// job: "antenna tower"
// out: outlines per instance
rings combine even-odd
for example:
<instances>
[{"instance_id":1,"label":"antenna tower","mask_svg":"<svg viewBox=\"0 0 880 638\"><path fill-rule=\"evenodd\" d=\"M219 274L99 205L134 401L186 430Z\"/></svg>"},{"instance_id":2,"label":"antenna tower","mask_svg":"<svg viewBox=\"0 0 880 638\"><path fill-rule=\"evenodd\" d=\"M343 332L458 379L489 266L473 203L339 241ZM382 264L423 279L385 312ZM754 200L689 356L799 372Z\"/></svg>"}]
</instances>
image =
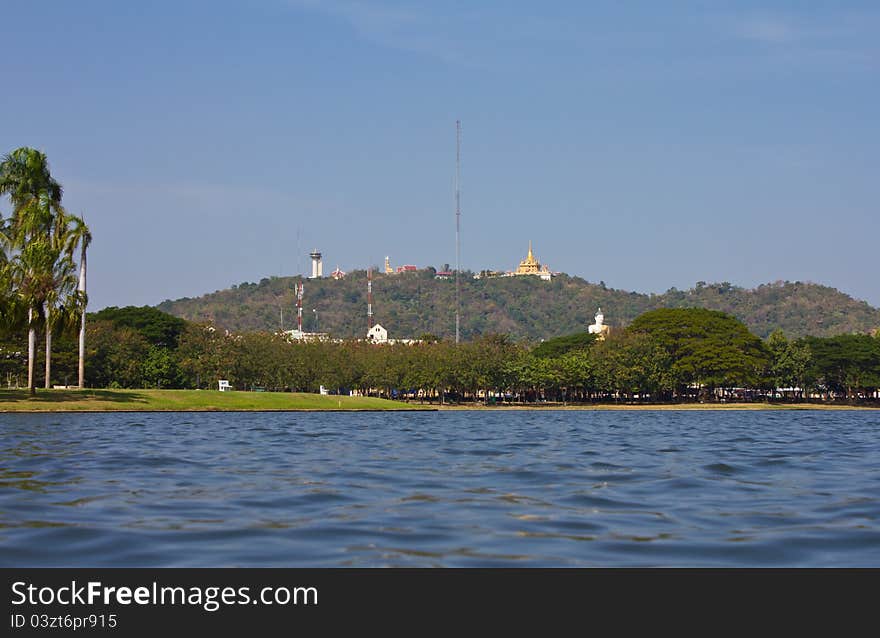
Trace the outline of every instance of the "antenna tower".
<instances>
[{"instance_id":1,"label":"antenna tower","mask_svg":"<svg viewBox=\"0 0 880 638\"><path fill-rule=\"evenodd\" d=\"M301 280L297 285L296 293L297 303L297 327L299 332L302 333L302 310L303 288L303 284Z\"/></svg>"},{"instance_id":2,"label":"antenna tower","mask_svg":"<svg viewBox=\"0 0 880 638\"><path fill-rule=\"evenodd\" d=\"M300 244L300 229L298 226L296 237L296 252L297 256L296 267L296 273L301 276L302 272L301 267Z\"/></svg>"},{"instance_id":3,"label":"antenna tower","mask_svg":"<svg viewBox=\"0 0 880 638\"><path fill-rule=\"evenodd\" d=\"M460 218L461 214L460 205L460 157L461 135L461 124L460 120L456 120L456 163L455 186L456 224L456 267L455 276L456 298L455 327L455 343L458 344L460 340L460 312L461 308L460 287Z\"/></svg>"},{"instance_id":4,"label":"antenna tower","mask_svg":"<svg viewBox=\"0 0 880 638\"><path fill-rule=\"evenodd\" d=\"M372 329L373 325L372 296L372 268L368 266L367 275L368 279L367 294L367 302L368 330Z\"/></svg>"}]
</instances>

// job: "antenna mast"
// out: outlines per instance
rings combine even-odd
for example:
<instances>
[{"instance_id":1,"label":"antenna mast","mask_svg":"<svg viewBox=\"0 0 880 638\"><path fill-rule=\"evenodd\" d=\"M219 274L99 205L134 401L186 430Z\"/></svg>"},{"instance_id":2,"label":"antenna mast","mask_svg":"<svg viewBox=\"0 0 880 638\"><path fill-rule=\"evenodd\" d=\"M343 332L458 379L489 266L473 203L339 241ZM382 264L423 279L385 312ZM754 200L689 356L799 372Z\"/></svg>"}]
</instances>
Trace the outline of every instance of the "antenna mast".
<instances>
[{"instance_id":1,"label":"antenna mast","mask_svg":"<svg viewBox=\"0 0 880 638\"><path fill-rule=\"evenodd\" d=\"M455 276L456 298L455 329L455 343L458 344L460 340L460 312L461 308L460 289L460 217L461 213L460 206L460 157L461 135L461 124L460 120L456 120L456 163L455 186L456 224L456 267Z\"/></svg>"},{"instance_id":2,"label":"antenna mast","mask_svg":"<svg viewBox=\"0 0 880 638\"><path fill-rule=\"evenodd\" d=\"M296 255L297 253L296 270L298 275L302 274L301 266L300 247L300 229L298 226L297 230L296 241Z\"/></svg>"},{"instance_id":3,"label":"antenna mast","mask_svg":"<svg viewBox=\"0 0 880 638\"><path fill-rule=\"evenodd\" d=\"M368 279L367 306L368 305L367 311L368 319L368 330L372 329L373 325L372 297L372 268L368 267L367 273Z\"/></svg>"},{"instance_id":4,"label":"antenna mast","mask_svg":"<svg viewBox=\"0 0 880 638\"><path fill-rule=\"evenodd\" d=\"M302 334L302 310L303 288L303 284L301 280L297 285L296 295L297 301L297 327L300 334Z\"/></svg>"}]
</instances>

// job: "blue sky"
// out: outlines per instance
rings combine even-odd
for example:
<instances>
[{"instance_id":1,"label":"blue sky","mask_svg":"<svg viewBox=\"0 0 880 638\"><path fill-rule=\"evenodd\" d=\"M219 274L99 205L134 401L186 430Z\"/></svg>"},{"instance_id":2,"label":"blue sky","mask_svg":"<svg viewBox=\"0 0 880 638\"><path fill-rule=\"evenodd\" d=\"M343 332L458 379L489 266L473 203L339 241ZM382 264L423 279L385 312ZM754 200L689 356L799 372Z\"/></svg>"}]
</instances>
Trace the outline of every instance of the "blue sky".
<instances>
[{"instance_id":1,"label":"blue sky","mask_svg":"<svg viewBox=\"0 0 880 638\"><path fill-rule=\"evenodd\" d=\"M3 97L0 101L0 152L27 145L46 151L71 211L84 214L95 236L89 264L91 306L155 304L273 275L306 272L310 248L323 250L327 270L378 264L389 254L393 264L440 265L454 262L454 198L455 119L462 119L462 265L473 270L514 268L532 239L537 257L555 269L628 290L659 292L705 280L751 286L781 279L823 282L880 307L878 275L880 106L880 6L875 2L457 2L273 0L141 2L7 2L1 24Z\"/></svg>"}]
</instances>

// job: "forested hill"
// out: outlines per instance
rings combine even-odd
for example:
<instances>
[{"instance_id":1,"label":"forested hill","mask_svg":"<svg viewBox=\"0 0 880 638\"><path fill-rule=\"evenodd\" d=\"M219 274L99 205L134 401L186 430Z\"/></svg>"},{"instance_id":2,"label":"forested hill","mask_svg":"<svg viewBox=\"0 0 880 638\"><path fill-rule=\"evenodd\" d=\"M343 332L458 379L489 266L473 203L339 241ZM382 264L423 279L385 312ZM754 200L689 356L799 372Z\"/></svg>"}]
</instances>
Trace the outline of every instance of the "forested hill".
<instances>
[{"instance_id":1,"label":"forested hill","mask_svg":"<svg viewBox=\"0 0 880 638\"><path fill-rule=\"evenodd\" d=\"M757 335L764 337L779 327L791 338L807 335L822 336L868 331L880 327L880 311L835 289L811 283L782 282L746 289L726 284L700 284L688 291L672 289L662 294L645 294L617 290L562 274L548 283L532 276L475 280L463 274L461 284L462 303L461 330L463 339L489 333L506 333L518 339L538 340L584 331L600 305L611 327L625 326L644 311L662 307L703 307L728 312L743 321ZM392 275L374 273L374 321L386 327L391 338L415 338L429 333L446 339L454 335L455 281L435 279L432 269ZM283 312L285 330L295 327L295 277L271 277L256 283L245 283L199 297L164 301L157 308L188 320L209 322L232 331L278 330ZM328 332L335 336L349 338L366 334L366 271L352 271L345 279L304 280L303 330Z\"/></svg>"}]
</instances>

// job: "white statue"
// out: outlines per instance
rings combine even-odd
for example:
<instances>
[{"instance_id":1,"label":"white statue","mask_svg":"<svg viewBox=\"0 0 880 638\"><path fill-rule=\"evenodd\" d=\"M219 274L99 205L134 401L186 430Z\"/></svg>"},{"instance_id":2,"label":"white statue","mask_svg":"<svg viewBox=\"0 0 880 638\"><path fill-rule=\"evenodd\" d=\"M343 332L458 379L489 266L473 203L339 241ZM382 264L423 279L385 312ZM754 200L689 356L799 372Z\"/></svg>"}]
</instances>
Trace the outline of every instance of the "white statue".
<instances>
[{"instance_id":1,"label":"white statue","mask_svg":"<svg viewBox=\"0 0 880 638\"><path fill-rule=\"evenodd\" d=\"M589 326L588 329L589 334L596 334L600 339L604 339L609 330L608 326L604 325L604 315L600 307L595 317L595 323Z\"/></svg>"}]
</instances>

